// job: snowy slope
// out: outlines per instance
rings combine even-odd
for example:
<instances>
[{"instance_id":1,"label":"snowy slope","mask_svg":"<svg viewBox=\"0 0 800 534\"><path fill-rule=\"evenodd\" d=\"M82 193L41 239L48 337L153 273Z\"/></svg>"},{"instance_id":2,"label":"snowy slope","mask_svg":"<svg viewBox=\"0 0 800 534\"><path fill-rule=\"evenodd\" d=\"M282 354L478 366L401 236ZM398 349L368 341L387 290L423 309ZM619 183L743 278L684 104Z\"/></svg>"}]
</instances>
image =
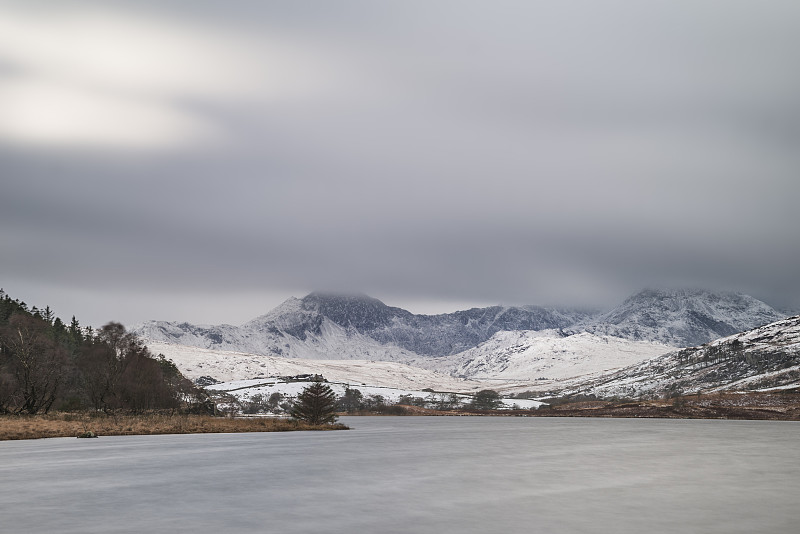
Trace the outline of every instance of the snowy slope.
<instances>
[{"instance_id":1,"label":"snowy slope","mask_svg":"<svg viewBox=\"0 0 800 534\"><path fill-rule=\"evenodd\" d=\"M588 318L572 327L571 331L578 332L583 331L603 335L610 335L627 339L652 341L678 347L694 346L750 329L781 319L784 315L764 303L750 296L734 293L714 292L702 290L662 290L648 289L631 296L617 308L599 316Z\"/></svg>"},{"instance_id":2,"label":"snowy slope","mask_svg":"<svg viewBox=\"0 0 800 534\"><path fill-rule=\"evenodd\" d=\"M448 375L393 362L379 361L294 359L200 348L154 342L148 342L148 347L155 354L162 354L168 359L172 360L184 375L193 380L202 377L210 377L220 382L281 376L291 376L303 374L320 374L330 381L356 384L417 390L429 388L439 391L471 391L482 387L479 383L452 377Z\"/></svg>"},{"instance_id":3,"label":"snowy slope","mask_svg":"<svg viewBox=\"0 0 800 534\"><path fill-rule=\"evenodd\" d=\"M610 372L668 352L672 348L663 345L584 333L567 336L557 330L544 331L498 332L490 340L460 354L427 362L417 360L409 362L473 380L483 380L492 379L525 383L534 383L537 388L550 386L564 381Z\"/></svg>"},{"instance_id":4,"label":"snowy slope","mask_svg":"<svg viewBox=\"0 0 800 534\"><path fill-rule=\"evenodd\" d=\"M592 393L601 396L657 396L728 390L741 390L745 391L800 387L800 316L795 316L748 331L723 338L702 346L675 351L616 372L604 377L587 380L568 389L566 393Z\"/></svg>"}]
</instances>

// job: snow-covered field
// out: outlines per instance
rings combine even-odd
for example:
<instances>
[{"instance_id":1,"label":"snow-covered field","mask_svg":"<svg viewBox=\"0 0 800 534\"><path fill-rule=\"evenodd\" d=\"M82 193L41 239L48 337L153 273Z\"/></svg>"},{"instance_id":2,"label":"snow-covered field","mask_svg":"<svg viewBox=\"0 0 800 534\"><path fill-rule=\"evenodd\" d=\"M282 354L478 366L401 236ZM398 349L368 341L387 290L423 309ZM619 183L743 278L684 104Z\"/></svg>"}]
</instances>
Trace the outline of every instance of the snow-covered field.
<instances>
[{"instance_id":1,"label":"snow-covered field","mask_svg":"<svg viewBox=\"0 0 800 534\"><path fill-rule=\"evenodd\" d=\"M262 395L265 399L277 391L286 397L295 398L310 382L302 382L286 381L272 378L268 379L238 380L209 386L208 389L227 392L235 396L240 401L247 401L256 395ZM442 392L433 393L426 391L375 386L350 382L329 382L328 384L337 396L343 396L347 387L358 390L364 397L381 396L386 404L398 403L401 396L407 395L428 400L434 404L440 401L443 395L448 395ZM502 399L505 408L511 408L515 406L521 409L537 408L544 403L533 400L521 399ZM455 394L461 404L467 404L472 400L472 396L465 394Z\"/></svg>"},{"instance_id":2,"label":"snow-covered field","mask_svg":"<svg viewBox=\"0 0 800 534\"><path fill-rule=\"evenodd\" d=\"M535 331L498 332L487 341L470 350L448 357L408 357L405 363L365 360L341 360L295 359L193 347L157 342L147 343L152 352L165 354L190 379L209 376L220 382L304 374L321 374L330 382L361 384L415 391L429 388L434 390L469 393L488 388L504 392L551 389L613 372L624 367L644 361L668 352L671 348L663 345L585 333L565 336L556 331Z\"/></svg>"},{"instance_id":3,"label":"snow-covered field","mask_svg":"<svg viewBox=\"0 0 800 534\"><path fill-rule=\"evenodd\" d=\"M555 330L499 332L487 341L470 350L447 357L406 357L406 363L366 360L349 360L296 359L193 347L160 342L148 342L151 351L171 359L188 378L210 377L220 382L231 383L236 381L305 374L318 374L335 383L391 389L397 391L417 392L427 388L439 391L473 393L481 389L493 389L505 393L533 390L551 390L611 373L621 368L653 358L671 350L668 346L584 333L566 336Z\"/></svg>"},{"instance_id":4,"label":"snow-covered field","mask_svg":"<svg viewBox=\"0 0 800 534\"><path fill-rule=\"evenodd\" d=\"M193 380L205 376L209 376L220 382L306 374L320 374L332 382L358 384L366 384L377 387L387 387L417 391L428 388L438 391L463 392L473 392L485 387L481 382L460 379L442 373L393 362L384 361L291 359L201 348L154 342L147 345L154 354L161 354L173 361L183 374Z\"/></svg>"}]
</instances>

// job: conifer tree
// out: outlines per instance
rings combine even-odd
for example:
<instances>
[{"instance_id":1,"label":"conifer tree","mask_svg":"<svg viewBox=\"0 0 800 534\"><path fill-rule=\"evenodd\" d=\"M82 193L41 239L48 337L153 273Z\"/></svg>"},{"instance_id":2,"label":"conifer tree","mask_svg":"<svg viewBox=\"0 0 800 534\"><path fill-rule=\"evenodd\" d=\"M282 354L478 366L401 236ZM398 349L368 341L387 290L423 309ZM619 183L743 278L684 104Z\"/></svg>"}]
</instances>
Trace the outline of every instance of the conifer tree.
<instances>
[{"instance_id":1,"label":"conifer tree","mask_svg":"<svg viewBox=\"0 0 800 534\"><path fill-rule=\"evenodd\" d=\"M291 417L312 425L326 424L335 422L337 418L336 413L336 396L330 387L326 384L322 382L315 382L303 390L298 396L297 400L291 411Z\"/></svg>"},{"instance_id":2,"label":"conifer tree","mask_svg":"<svg viewBox=\"0 0 800 534\"><path fill-rule=\"evenodd\" d=\"M68 328L69 335L72 339L73 343L78 344L83 343L83 333L79 323L75 316L73 314L71 322Z\"/></svg>"}]
</instances>

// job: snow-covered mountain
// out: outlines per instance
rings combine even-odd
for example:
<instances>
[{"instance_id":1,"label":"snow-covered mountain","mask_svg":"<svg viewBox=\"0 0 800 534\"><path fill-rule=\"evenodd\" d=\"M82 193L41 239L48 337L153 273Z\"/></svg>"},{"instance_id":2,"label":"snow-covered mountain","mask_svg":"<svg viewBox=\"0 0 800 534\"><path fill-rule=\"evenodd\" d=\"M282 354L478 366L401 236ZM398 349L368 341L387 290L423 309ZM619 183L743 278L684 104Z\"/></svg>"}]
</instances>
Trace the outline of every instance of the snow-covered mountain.
<instances>
[{"instance_id":1,"label":"snow-covered mountain","mask_svg":"<svg viewBox=\"0 0 800 534\"><path fill-rule=\"evenodd\" d=\"M491 387L506 389L518 386L533 389L561 389L664 354L672 348L704 343L776 320L782 315L762 302L746 295L695 290L645 290L632 296L616 309L600 314L543 308L538 306L477 308L440 315L417 315L366 296L348 296L313 293L301 299L291 298L270 312L243 325L197 326L189 324L152 321L133 329L157 352L191 351L190 347L240 354L235 358L224 358L230 369L217 368L218 380L250 379L264 374L266 356L274 359L271 365L280 367L290 360L343 360L365 362L394 362L464 378L491 382ZM354 380L365 372L366 368L350 369ZM198 357L211 354L195 350ZM368 365L353 361L351 367Z\"/></svg>"},{"instance_id":2,"label":"snow-covered mountain","mask_svg":"<svg viewBox=\"0 0 800 534\"><path fill-rule=\"evenodd\" d=\"M585 312L550 309L536 306L479 308L438 315L417 315L402 309L388 306L376 299L365 296L348 296L313 293L301 299L291 298L270 312L239 327L229 325L211 326L197 326L187 323L151 321L134 328L134 332L147 341L155 341L199 347L296 358L327 359L366 359L400 361L413 355L438 356L454 354L476 346L500 331L556 329L569 327L589 315Z\"/></svg>"},{"instance_id":3,"label":"snow-covered mountain","mask_svg":"<svg viewBox=\"0 0 800 534\"><path fill-rule=\"evenodd\" d=\"M684 289L680 290L664 290L648 289L633 295L616 308L604 314L587 318L570 329L575 332L587 332L630 339L656 342L677 347L687 347L703 344L718 338L747 330L781 319L785 316L760 300L743 294Z\"/></svg>"},{"instance_id":4,"label":"snow-covered mountain","mask_svg":"<svg viewBox=\"0 0 800 534\"><path fill-rule=\"evenodd\" d=\"M319 320L313 329L301 330L281 315L276 322L256 325L252 322L240 327L227 325L213 326L197 326L185 323L149 322L132 330L149 344L155 342L209 349L298 359L403 361L417 355L392 344L383 344L353 329L345 328L324 317L314 317ZM289 323L287 330L281 328L282 322ZM279 308L284 308L294 303L287 302Z\"/></svg>"},{"instance_id":5,"label":"snow-covered mountain","mask_svg":"<svg viewBox=\"0 0 800 534\"><path fill-rule=\"evenodd\" d=\"M187 323L151 321L134 328L134 332L147 341L157 341L198 347L295 358L322 359L364 359L402 361L417 355L441 357L463 352L485 342L498 332L566 329L571 333L587 332L602 336L612 336L638 341L649 341L679 347L697 345L780 319L783 315L757 299L745 295L694 290L645 290L630 297L618 307L604 314L530 306L477 308L441 315L417 315L366 296L348 296L313 293L301 299L291 298L270 312L243 325L198 326Z\"/></svg>"},{"instance_id":6,"label":"snow-covered mountain","mask_svg":"<svg viewBox=\"0 0 800 534\"><path fill-rule=\"evenodd\" d=\"M795 316L744 332L723 338L701 346L671 352L600 378L590 379L570 388L566 393L594 394L602 397L619 396L623 397L658 396L674 394L705 393L726 390L739 390L746 391L800 387L800 316Z\"/></svg>"}]
</instances>

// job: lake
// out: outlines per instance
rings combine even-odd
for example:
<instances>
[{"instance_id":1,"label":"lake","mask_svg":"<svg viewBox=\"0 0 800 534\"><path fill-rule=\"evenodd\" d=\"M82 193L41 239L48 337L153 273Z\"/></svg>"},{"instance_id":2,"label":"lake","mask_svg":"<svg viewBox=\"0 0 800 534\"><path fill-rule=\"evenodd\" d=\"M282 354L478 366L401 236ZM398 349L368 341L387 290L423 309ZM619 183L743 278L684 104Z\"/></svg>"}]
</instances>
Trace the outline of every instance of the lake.
<instances>
[{"instance_id":1,"label":"lake","mask_svg":"<svg viewBox=\"0 0 800 534\"><path fill-rule=\"evenodd\" d=\"M342 419L353 431L103 437L96 439L64 438L0 443L0 532L51 533L170 532L215 533L470 533L798 533L800 529L800 422L756 421L468 417L355 417Z\"/></svg>"}]
</instances>

